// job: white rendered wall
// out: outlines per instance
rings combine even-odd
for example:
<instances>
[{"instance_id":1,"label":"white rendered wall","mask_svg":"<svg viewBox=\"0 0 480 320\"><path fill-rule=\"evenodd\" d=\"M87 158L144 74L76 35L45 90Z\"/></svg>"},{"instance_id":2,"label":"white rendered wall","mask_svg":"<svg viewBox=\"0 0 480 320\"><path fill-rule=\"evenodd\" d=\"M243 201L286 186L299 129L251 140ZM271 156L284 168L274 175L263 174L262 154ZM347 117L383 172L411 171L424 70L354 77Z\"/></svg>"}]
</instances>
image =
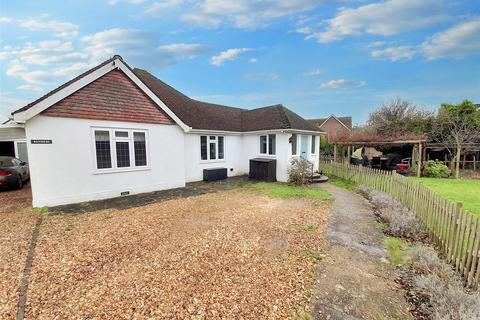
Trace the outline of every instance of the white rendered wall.
<instances>
[{"instance_id":1,"label":"white rendered wall","mask_svg":"<svg viewBox=\"0 0 480 320\"><path fill-rule=\"evenodd\" d=\"M247 158L246 169L248 173L249 164L248 160L254 158L260 157L261 158L272 158L277 160L276 164L277 168L277 181L284 182L288 182L288 172L287 172L289 164L289 152L290 148L289 141L290 134L284 133L276 133L276 155L260 155L260 135L270 134L268 132L260 134L245 134L243 138L244 140L244 153Z\"/></svg>"},{"instance_id":2,"label":"white rendered wall","mask_svg":"<svg viewBox=\"0 0 480 320\"><path fill-rule=\"evenodd\" d=\"M184 134L178 125L148 124L110 121L62 118L37 116L27 122L26 127L30 165L33 202L33 207L50 206L116 197L127 190L131 194L181 187L185 185L185 176ZM91 127L99 127L147 130L150 168L146 170L95 174L95 153ZM32 139L51 139L53 144L31 144Z\"/></svg>"},{"instance_id":3,"label":"white rendered wall","mask_svg":"<svg viewBox=\"0 0 480 320\"><path fill-rule=\"evenodd\" d=\"M308 137L307 160L313 163L314 172L318 171L319 169L319 161L320 139L320 135L316 136L316 144L315 153L313 154L312 155L311 148L312 135L305 135ZM292 147L293 146L289 145L288 156L288 164L287 169L292 159L295 158L299 157L299 156L301 152L301 133L297 134L297 151L295 155L292 155ZM289 134L289 140L292 135L293 134Z\"/></svg>"},{"instance_id":4,"label":"white rendered wall","mask_svg":"<svg viewBox=\"0 0 480 320\"><path fill-rule=\"evenodd\" d=\"M199 181L203 180L203 169L220 167L227 168L228 177L248 174L248 156L243 153L243 137L240 135L224 135L224 160L212 160L202 161L200 151L200 136L205 134L185 134L185 178L187 182Z\"/></svg>"}]
</instances>

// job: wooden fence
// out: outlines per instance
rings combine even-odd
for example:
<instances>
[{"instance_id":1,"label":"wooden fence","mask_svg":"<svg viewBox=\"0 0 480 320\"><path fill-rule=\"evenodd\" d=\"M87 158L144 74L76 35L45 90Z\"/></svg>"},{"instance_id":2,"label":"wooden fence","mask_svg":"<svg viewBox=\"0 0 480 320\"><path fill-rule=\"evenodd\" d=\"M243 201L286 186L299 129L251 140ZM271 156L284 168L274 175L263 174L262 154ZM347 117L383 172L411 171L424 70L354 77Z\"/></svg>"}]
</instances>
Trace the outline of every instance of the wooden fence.
<instances>
[{"instance_id":1,"label":"wooden fence","mask_svg":"<svg viewBox=\"0 0 480 320\"><path fill-rule=\"evenodd\" d=\"M382 191L390 195L411 210L425 226L429 233L431 239L446 259L465 280L467 286L477 290L480 285L480 217L470 213L465 210L462 203L446 200L430 189L416 181L395 173L355 165L332 163L323 163L320 168L325 174L349 180L361 185Z\"/></svg>"}]
</instances>

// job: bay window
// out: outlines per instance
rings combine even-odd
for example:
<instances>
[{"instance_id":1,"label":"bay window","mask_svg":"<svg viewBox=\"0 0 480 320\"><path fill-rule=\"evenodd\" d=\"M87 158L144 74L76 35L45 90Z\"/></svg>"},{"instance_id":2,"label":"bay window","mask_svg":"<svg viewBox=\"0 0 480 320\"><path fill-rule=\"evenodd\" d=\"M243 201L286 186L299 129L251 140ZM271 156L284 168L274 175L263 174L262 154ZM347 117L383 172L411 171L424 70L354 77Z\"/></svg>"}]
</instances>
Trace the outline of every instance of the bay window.
<instances>
[{"instance_id":1,"label":"bay window","mask_svg":"<svg viewBox=\"0 0 480 320\"><path fill-rule=\"evenodd\" d=\"M225 136L200 136L200 152L202 161L217 160L224 160Z\"/></svg>"},{"instance_id":2,"label":"bay window","mask_svg":"<svg viewBox=\"0 0 480 320\"><path fill-rule=\"evenodd\" d=\"M117 170L122 171L126 169L139 169L147 167L147 146L146 131L140 130L123 129L101 128L94 128L95 152L95 159L96 169L99 171L105 170L106 171Z\"/></svg>"}]
</instances>

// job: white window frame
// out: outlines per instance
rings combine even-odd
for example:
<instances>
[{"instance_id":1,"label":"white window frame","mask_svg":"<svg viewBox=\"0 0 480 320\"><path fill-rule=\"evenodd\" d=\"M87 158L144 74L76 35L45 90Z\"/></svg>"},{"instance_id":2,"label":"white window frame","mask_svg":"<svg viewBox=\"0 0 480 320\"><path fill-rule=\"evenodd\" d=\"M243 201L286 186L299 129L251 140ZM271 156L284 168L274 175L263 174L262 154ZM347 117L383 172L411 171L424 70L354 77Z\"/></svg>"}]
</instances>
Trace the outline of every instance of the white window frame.
<instances>
[{"instance_id":1,"label":"white window frame","mask_svg":"<svg viewBox=\"0 0 480 320\"><path fill-rule=\"evenodd\" d=\"M226 137L223 135L210 135L202 134L200 135L199 136L199 149L200 153L199 154L200 162L203 163L226 162ZM205 160L202 159L201 150L201 140L203 136L205 136L207 140L207 159ZM215 137L215 151L216 159L210 159L210 143L214 140L210 140L210 137ZM218 145L219 137L223 137L223 158L219 160L219 152Z\"/></svg>"},{"instance_id":2,"label":"white window frame","mask_svg":"<svg viewBox=\"0 0 480 320\"><path fill-rule=\"evenodd\" d=\"M267 133L265 134L260 134L258 137L258 149L259 153L261 156L272 157L276 157L277 143L277 138L275 133ZM269 136L271 135L275 136L275 153L273 154L268 153L270 152L269 137ZM261 150L261 137L264 136L266 137L266 153L262 153Z\"/></svg>"},{"instance_id":3,"label":"white window frame","mask_svg":"<svg viewBox=\"0 0 480 320\"><path fill-rule=\"evenodd\" d=\"M151 168L149 149L149 145L148 130L141 129L123 128L101 127L92 127L91 129L93 157L93 174L111 173L122 172L137 171L150 170ZM97 131L109 131L110 154L112 167L110 168L98 169L97 165L95 133ZM144 166L136 166L135 163L134 138L134 133L145 133L145 143L147 164ZM129 142L129 151L130 167L117 167L116 142ZM123 137L115 138L115 131L121 131L128 132L128 138Z\"/></svg>"}]
</instances>

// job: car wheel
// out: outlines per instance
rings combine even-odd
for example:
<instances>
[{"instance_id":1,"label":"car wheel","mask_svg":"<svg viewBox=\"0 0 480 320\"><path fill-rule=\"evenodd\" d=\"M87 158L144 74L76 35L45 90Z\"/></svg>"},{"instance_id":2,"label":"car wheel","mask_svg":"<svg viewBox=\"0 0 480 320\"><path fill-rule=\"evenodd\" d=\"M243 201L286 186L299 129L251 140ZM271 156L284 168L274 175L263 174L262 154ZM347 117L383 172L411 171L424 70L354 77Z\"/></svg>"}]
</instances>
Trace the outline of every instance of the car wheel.
<instances>
[{"instance_id":1,"label":"car wheel","mask_svg":"<svg viewBox=\"0 0 480 320\"><path fill-rule=\"evenodd\" d=\"M18 175L17 178L18 179L17 186L18 189L22 189L23 185L23 181L21 175Z\"/></svg>"}]
</instances>

